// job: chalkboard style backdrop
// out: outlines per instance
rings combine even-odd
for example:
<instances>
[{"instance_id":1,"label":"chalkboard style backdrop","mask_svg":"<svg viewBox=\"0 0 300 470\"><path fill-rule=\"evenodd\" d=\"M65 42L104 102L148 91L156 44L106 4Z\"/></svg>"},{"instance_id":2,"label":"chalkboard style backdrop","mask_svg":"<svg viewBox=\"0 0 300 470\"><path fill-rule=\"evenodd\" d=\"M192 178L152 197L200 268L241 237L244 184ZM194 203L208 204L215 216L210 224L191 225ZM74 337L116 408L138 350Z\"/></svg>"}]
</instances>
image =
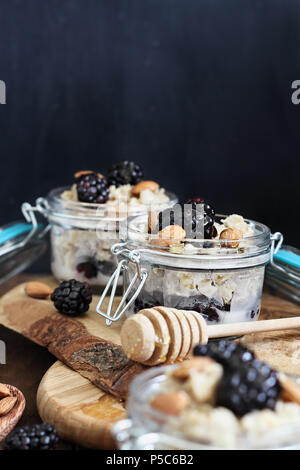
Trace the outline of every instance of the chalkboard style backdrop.
<instances>
[{"instance_id":1,"label":"chalkboard style backdrop","mask_svg":"<svg viewBox=\"0 0 300 470\"><path fill-rule=\"evenodd\" d=\"M0 182L1 224L18 218L20 202L33 201L53 187L71 183L73 173L79 169L96 169L104 173L111 162L125 158L135 160L143 165L146 176L175 191L182 199L194 195L204 196L221 213L236 212L264 222L274 230L281 230L290 244L299 245L300 107L291 102L291 83L300 77L300 4L297 0L112 0L0 0L0 79L6 82L6 105L0 105L0 140L1 174Z\"/></svg>"}]
</instances>

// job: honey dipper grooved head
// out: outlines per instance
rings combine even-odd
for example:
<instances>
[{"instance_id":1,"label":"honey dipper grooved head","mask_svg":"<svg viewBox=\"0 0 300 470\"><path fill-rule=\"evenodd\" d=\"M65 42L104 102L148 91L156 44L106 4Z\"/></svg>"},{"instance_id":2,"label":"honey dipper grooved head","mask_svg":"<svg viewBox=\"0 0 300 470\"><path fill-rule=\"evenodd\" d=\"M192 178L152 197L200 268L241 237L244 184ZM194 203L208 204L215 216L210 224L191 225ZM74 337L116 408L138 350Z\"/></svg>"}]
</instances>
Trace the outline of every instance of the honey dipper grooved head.
<instances>
[{"instance_id":1,"label":"honey dipper grooved head","mask_svg":"<svg viewBox=\"0 0 300 470\"><path fill-rule=\"evenodd\" d=\"M150 359L155 349L155 331L152 323L147 317L141 314L135 314L126 320L123 325L121 331L121 343L124 351L128 358L132 359L134 361L142 363Z\"/></svg>"},{"instance_id":2,"label":"honey dipper grooved head","mask_svg":"<svg viewBox=\"0 0 300 470\"><path fill-rule=\"evenodd\" d=\"M166 359L170 344L170 336L167 323L163 316L155 309L144 309L139 312L139 314L143 314L150 320L154 327L155 333L155 347L154 352L150 359L143 364L150 366L160 364L166 361Z\"/></svg>"},{"instance_id":3,"label":"honey dipper grooved head","mask_svg":"<svg viewBox=\"0 0 300 470\"><path fill-rule=\"evenodd\" d=\"M199 329L198 323L192 312L188 311L181 310L181 311L186 318L190 328L191 336L191 341L190 348L188 352L188 355L192 354L194 346L197 345L200 341L200 327Z\"/></svg>"},{"instance_id":4,"label":"honey dipper grooved head","mask_svg":"<svg viewBox=\"0 0 300 470\"><path fill-rule=\"evenodd\" d=\"M182 340L181 329L178 318L176 316L172 311L172 309L166 307L158 306L160 307L154 307L155 311L156 310L163 316L167 323L170 336L170 343L168 353L166 358L166 362L171 363L177 360L182 347Z\"/></svg>"},{"instance_id":5,"label":"honey dipper grooved head","mask_svg":"<svg viewBox=\"0 0 300 470\"><path fill-rule=\"evenodd\" d=\"M179 322L181 329L182 340L182 344L181 349L178 356L178 360L184 360L187 356L190 350L191 344L191 333L189 324L185 316L181 311L174 308L173 307L172 311L176 316Z\"/></svg>"},{"instance_id":6,"label":"honey dipper grooved head","mask_svg":"<svg viewBox=\"0 0 300 470\"><path fill-rule=\"evenodd\" d=\"M199 328L200 336L200 341L198 341L202 344L206 344L208 343L208 339L207 326L206 322L200 313L198 313L193 311L189 312L194 316L198 324Z\"/></svg>"}]
</instances>

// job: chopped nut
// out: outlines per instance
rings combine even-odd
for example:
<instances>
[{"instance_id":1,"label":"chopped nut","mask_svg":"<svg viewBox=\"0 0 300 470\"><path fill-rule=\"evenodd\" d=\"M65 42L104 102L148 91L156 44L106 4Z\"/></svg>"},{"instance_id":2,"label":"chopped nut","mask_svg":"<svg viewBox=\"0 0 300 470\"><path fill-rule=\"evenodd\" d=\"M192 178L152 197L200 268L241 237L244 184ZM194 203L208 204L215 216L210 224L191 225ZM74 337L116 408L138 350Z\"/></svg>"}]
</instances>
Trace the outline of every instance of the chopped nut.
<instances>
[{"instance_id":1,"label":"chopped nut","mask_svg":"<svg viewBox=\"0 0 300 470\"><path fill-rule=\"evenodd\" d=\"M185 388L198 403L205 403L214 404L217 390L219 383L223 373L223 368L219 363L213 362L202 371L191 374L187 381L185 383Z\"/></svg>"},{"instance_id":2,"label":"chopped nut","mask_svg":"<svg viewBox=\"0 0 300 470\"><path fill-rule=\"evenodd\" d=\"M177 415L181 413L185 409L189 406L190 402L189 396L183 391L177 391L173 392L157 395L152 401L151 406L164 413L172 415Z\"/></svg>"},{"instance_id":3,"label":"chopped nut","mask_svg":"<svg viewBox=\"0 0 300 470\"><path fill-rule=\"evenodd\" d=\"M193 371L200 372L204 371L206 368L215 363L211 358L205 357L195 357L182 363L181 367L176 368L172 374L172 377L178 380L184 380L188 379Z\"/></svg>"}]
</instances>

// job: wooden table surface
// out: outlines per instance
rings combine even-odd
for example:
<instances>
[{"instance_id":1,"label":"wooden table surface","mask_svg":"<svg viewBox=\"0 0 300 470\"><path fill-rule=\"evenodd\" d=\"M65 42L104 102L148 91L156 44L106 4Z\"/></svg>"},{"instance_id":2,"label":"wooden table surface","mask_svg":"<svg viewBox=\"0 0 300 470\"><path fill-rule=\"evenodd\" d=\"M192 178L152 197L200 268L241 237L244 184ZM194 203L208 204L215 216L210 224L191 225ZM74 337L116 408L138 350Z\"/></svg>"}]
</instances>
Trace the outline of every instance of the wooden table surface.
<instances>
[{"instance_id":1,"label":"wooden table surface","mask_svg":"<svg viewBox=\"0 0 300 470\"><path fill-rule=\"evenodd\" d=\"M36 400L36 395L39 384L44 374L56 360L46 349L35 344L19 334L12 331L0 325L0 340L4 341L6 345L6 364L0 366L0 382L14 385L22 391L26 400L26 405L24 413L19 423L21 425L40 423L41 421L37 411ZM268 310L272 311L272 316L279 316L300 315L300 309L299 305L280 300L276 297L270 296L268 293L264 295L263 306L263 317L268 318L269 312ZM23 282L36 279L41 280L42 275L26 274L21 274L8 281L0 286L0 297L14 287ZM73 445L66 443L61 443L60 448L64 450L70 450L75 449ZM287 311L283 315L282 309Z\"/></svg>"}]
</instances>

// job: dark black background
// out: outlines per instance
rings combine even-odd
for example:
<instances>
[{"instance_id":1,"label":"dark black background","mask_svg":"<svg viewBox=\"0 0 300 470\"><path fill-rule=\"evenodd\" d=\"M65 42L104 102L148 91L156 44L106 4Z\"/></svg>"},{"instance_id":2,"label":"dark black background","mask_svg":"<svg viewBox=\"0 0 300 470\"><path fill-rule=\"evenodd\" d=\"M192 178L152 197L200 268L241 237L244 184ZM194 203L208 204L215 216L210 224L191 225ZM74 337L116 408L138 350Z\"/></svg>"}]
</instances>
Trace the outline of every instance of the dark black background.
<instances>
[{"instance_id":1,"label":"dark black background","mask_svg":"<svg viewBox=\"0 0 300 470\"><path fill-rule=\"evenodd\" d=\"M156 180L183 198L194 195L204 196L221 213L239 213L266 223L274 231L282 231L290 244L299 245L299 201L300 107L291 103L291 82L300 78L300 0L7 0L0 0L0 78L7 83L7 105L0 105L0 143L1 175L0 180L1 224L19 218L19 205L24 200L33 201L53 187L71 183L73 172L79 169L95 169L104 173L111 162L123 158L132 159L143 164L146 179Z\"/></svg>"}]
</instances>

